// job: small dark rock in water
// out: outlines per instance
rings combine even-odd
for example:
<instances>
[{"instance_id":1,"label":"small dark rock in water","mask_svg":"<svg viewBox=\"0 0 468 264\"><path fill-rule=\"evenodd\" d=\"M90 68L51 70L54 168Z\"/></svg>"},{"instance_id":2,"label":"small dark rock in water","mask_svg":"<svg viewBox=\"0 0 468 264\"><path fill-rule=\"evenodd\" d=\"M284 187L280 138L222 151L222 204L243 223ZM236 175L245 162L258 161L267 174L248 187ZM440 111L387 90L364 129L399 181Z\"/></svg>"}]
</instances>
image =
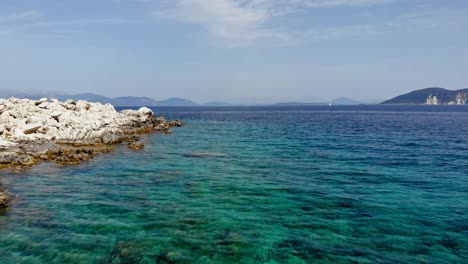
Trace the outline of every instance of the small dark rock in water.
<instances>
[{"instance_id":1,"label":"small dark rock in water","mask_svg":"<svg viewBox=\"0 0 468 264\"><path fill-rule=\"evenodd\" d=\"M8 206L8 203L10 199L10 197L9 193L5 190L1 188L0 189L0 208L4 208Z\"/></svg>"},{"instance_id":2,"label":"small dark rock in water","mask_svg":"<svg viewBox=\"0 0 468 264\"><path fill-rule=\"evenodd\" d=\"M135 150L140 150L144 149L144 143L142 142L131 142L133 143L129 143L127 144L128 148Z\"/></svg>"},{"instance_id":3,"label":"small dark rock in water","mask_svg":"<svg viewBox=\"0 0 468 264\"><path fill-rule=\"evenodd\" d=\"M168 123L169 127L181 127L185 125L180 121L178 120L173 120L175 121L171 121Z\"/></svg>"}]
</instances>

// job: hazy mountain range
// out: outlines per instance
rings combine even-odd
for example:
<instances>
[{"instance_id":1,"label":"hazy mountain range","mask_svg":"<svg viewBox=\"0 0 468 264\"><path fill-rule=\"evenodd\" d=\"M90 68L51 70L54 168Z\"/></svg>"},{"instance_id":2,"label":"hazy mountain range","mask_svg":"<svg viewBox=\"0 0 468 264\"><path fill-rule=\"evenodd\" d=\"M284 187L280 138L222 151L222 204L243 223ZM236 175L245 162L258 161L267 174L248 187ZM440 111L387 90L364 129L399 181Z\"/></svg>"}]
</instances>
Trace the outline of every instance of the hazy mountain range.
<instances>
[{"instance_id":1,"label":"hazy mountain range","mask_svg":"<svg viewBox=\"0 0 468 264\"><path fill-rule=\"evenodd\" d=\"M112 98L97 94L92 93L68 94L50 91L26 91L0 90L0 98L7 98L11 97L37 99L45 97L48 98L55 98L64 101L68 99L94 101L92 102L110 103L116 106L247 106L251 104L239 104L217 101L202 103L198 103L188 99L182 98L170 98L163 100L158 100L148 97L141 97L129 96ZM430 96L436 96L440 104L449 104L455 101L457 94L466 94L468 97L468 88L457 90L449 90L438 87L432 87L414 91L394 97L381 103L382 104L426 104L426 99ZM271 104L256 104L263 106L311 106L326 105L330 104L335 105L357 105L365 103L348 98L341 97L328 102L282 102Z\"/></svg>"},{"instance_id":2,"label":"hazy mountain range","mask_svg":"<svg viewBox=\"0 0 468 264\"><path fill-rule=\"evenodd\" d=\"M77 101L82 100L104 103L109 103L115 106L201 106L206 105L210 106L226 105L226 103L220 102L216 102L203 104L199 104L191 100L180 98L171 98L159 101L148 97L140 97L130 96L111 98L101 95L92 93L72 94L68 94L46 91L18 91L4 90L0 92L0 98L7 98L11 97L22 98L39 99L44 97L49 98L54 98L63 101L70 99Z\"/></svg>"},{"instance_id":3,"label":"hazy mountain range","mask_svg":"<svg viewBox=\"0 0 468 264\"><path fill-rule=\"evenodd\" d=\"M7 98L11 97L22 98L39 99L44 97L49 98L54 98L63 101L70 99L77 101L78 100L82 100L105 103L110 103L116 106L233 106L246 105L244 104L235 104L226 102L218 101L202 103L198 103L188 99L180 98L171 98L163 100L157 100L147 97L138 97L130 96L111 98L101 95L92 93L72 94L68 94L50 91L24 91L0 90L0 98ZM317 103L295 102L283 102L285 103L265 104L261 105L284 106L293 106L316 105L328 105L328 102ZM335 105L356 105L361 103L348 98L338 98L331 102Z\"/></svg>"}]
</instances>

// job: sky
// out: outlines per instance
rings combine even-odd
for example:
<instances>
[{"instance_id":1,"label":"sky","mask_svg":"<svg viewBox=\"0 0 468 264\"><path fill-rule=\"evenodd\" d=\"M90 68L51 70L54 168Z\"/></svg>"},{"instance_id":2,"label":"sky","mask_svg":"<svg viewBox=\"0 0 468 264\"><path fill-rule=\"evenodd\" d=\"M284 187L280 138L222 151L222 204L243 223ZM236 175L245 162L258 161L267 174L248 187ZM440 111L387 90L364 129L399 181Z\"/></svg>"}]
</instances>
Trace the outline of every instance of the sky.
<instances>
[{"instance_id":1,"label":"sky","mask_svg":"<svg viewBox=\"0 0 468 264\"><path fill-rule=\"evenodd\" d=\"M348 97L367 102L382 100L413 90L428 87L444 87L450 89L468 88L468 1L464 0L0 0L0 89L57 91L73 94L91 92L113 97L122 96L147 96L157 99L181 97L201 102L222 101L241 103L264 103L294 101L305 102L328 101L338 97Z\"/></svg>"}]
</instances>

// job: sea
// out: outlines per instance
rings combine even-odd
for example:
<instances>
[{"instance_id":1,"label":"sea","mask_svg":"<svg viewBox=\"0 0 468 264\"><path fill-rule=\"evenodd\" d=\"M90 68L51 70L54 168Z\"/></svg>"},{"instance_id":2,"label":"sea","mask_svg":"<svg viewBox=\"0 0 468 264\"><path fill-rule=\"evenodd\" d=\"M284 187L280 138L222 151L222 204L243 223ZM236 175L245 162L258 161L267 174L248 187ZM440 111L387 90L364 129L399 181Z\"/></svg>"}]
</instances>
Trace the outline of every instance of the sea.
<instances>
[{"instance_id":1,"label":"sea","mask_svg":"<svg viewBox=\"0 0 468 264\"><path fill-rule=\"evenodd\" d=\"M185 127L173 129L172 135L154 134L144 136L145 150L137 152L122 146L113 153L99 155L94 159L76 166L58 166L52 163L45 163L18 173L0 171L0 181L15 197L9 208L0 211L0 263L326 263L468 263L468 106L310 106L306 107L165 107L153 108L154 112L185 122Z\"/></svg>"}]
</instances>

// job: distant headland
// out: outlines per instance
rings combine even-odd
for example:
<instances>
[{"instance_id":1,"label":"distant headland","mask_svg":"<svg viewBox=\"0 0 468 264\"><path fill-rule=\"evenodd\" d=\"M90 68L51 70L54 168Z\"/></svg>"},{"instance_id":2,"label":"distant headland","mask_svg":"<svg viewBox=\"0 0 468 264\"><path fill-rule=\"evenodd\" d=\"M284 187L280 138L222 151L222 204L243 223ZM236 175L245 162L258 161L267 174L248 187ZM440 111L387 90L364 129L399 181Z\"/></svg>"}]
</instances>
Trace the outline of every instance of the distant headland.
<instances>
[{"instance_id":1,"label":"distant headland","mask_svg":"<svg viewBox=\"0 0 468 264\"><path fill-rule=\"evenodd\" d=\"M413 91L393 98L383 102L380 104L416 104L439 105L463 105L468 104L468 88L464 89L454 90L448 90L443 88L437 87L430 87L432 88L427 88Z\"/></svg>"}]
</instances>

